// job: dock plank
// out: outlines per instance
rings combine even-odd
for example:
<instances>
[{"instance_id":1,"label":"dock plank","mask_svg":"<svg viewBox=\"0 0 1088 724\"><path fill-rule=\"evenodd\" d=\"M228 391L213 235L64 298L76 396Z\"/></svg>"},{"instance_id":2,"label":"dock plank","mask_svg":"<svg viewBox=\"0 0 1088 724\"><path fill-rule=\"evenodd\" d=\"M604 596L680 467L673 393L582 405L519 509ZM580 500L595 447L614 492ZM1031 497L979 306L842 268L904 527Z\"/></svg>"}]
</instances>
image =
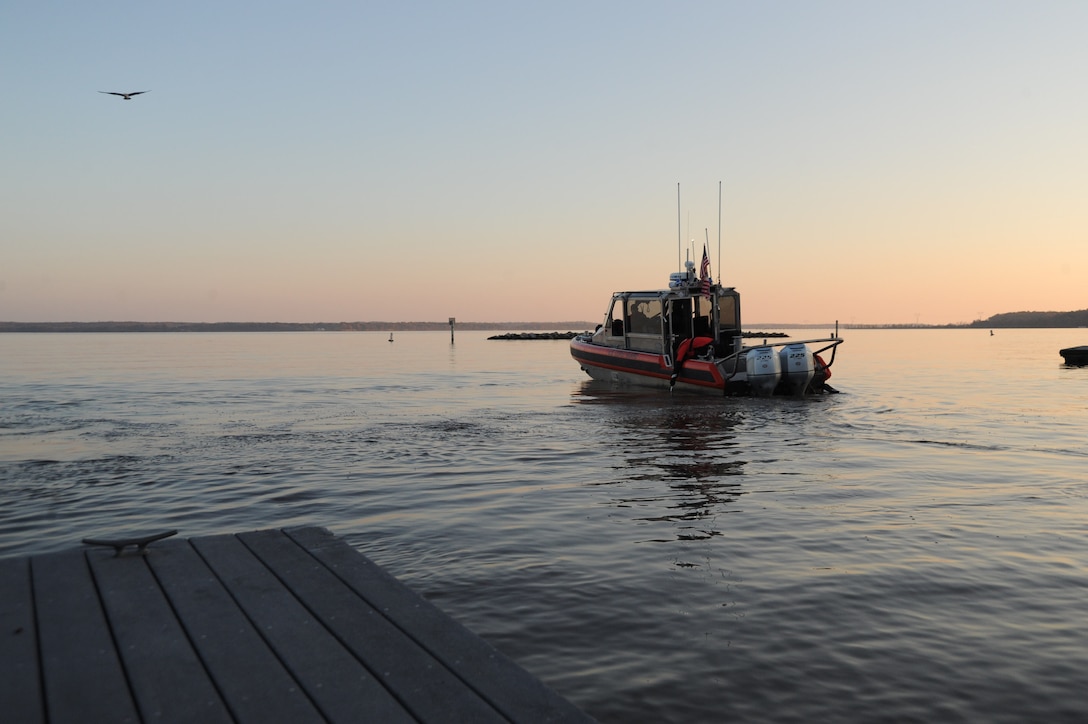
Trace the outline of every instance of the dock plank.
<instances>
[{"instance_id":1,"label":"dock plank","mask_svg":"<svg viewBox=\"0 0 1088 724\"><path fill-rule=\"evenodd\" d=\"M44 720L44 711L39 676L36 623L34 617L29 559L12 558L0 560L0 612L0 647L11 654L0 658L0 713L12 722L31 722Z\"/></svg>"},{"instance_id":2,"label":"dock plank","mask_svg":"<svg viewBox=\"0 0 1088 724\"><path fill-rule=\"evenodd\" d=\"M484 640L455 621L342 540L323 528L286 529L287 534L335 573L359 596L397 625L503 714L514 721L551 722L582 722L590 720L587 715L533 677Z\"/></svg>"},{"instance_id":3,"label":"dock plank","mask_svg":"<svg viewBox=\"0 0 1088 724\"><path fill-rule=\"evenodd\" d=\"M419 719L433 722L456 721L476 722L507 721L504 717L417 644L358 596L329 570L281 531L270 530L239 534L240 539L261 558L306 606L315 613L343 644L372 671L379 675L384 685Z\"/></svg>"},{"instance_id":4,"label":"dock plank","mask_svg":"<svg viewBox=\"0 0 1088 724\"><path fill-rule=\"evenodd\" d=\"M244 723L262 724L279 719L300 724L325 721L311 700L260 635L215 574L187 541L160 545L147 560L189 638L236 721Z\"/></svg>"},{"instance_id":5,"label":"dock plank","mask_svg":"<svg viewBox=\"0 0 1088 724\"><path fill-rule=\"evenodd\" d=\"M148 566L146 556L117 556L97 549L86 552L135 699L143 719L159 722L200 722L207 724L232 721L232 717Z\"/></svg>"},{"instance_id":6,"label":"dock plank","mask_svg":"<svg viewBox=\"0 0 1088 724\"><path fill-rule=\"evenodd\" d=\"M1 721L95 724L178 722L262 724L448 722L572 722L593 720L324 528L297 528L154 542L138 555L119 555L103 548L79 549L0 561L0 716Z\"/></svg>"},{"instance_id":7,"label":"dock plank","mask_svg":"<svg viewBox=\"0 0 1088 724\"><path fill-rule=\"evenodd\" d=\"M329 721L346 723L366 721L397 723L416 721L369 670L359 662L241 541L235 535L217 535L192 540L192 544L215 573L270 646Z\"/></svg>"},{"instance_id":8,"label":"dock plank","mask_svg":"<svg viewBox=\"0 0 1088 724\"><path fill-rule=\"evenodd\" d=\"M31 561L46 715L52 724L83 724L87 722L139 722L137 712L106 616L101 606L95 583L83 551L77 549L36 556Z\"/></svg>"}]
</instances>

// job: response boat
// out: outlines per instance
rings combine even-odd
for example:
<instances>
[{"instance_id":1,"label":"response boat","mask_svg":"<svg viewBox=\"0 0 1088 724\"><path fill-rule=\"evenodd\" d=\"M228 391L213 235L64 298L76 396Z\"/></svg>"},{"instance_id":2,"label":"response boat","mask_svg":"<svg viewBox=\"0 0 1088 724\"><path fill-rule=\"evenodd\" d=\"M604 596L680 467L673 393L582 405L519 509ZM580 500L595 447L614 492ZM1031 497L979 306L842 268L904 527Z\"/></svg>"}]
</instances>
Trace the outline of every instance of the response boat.
<instances>
[{"instance_id":1,"label":"response boat","mask_svg":"<svg viewBox=\"0 0 1088 724\"><path fill-rule=\"evenodd\" d=\"M570 344L571 355L591 378L610 382L729 395L800 395L836 392L828 383L837 348L844 340L838 334L838 323L832 336L798 341L785 340L746 345L741 325L740 294L732 287L724 287L710 279L705 249L700 276L696 276L692 260L685 262L685 271L671 273L667 290L614 292L603 323L595 332L574 337Z\"/></svg>"}]
</instances>

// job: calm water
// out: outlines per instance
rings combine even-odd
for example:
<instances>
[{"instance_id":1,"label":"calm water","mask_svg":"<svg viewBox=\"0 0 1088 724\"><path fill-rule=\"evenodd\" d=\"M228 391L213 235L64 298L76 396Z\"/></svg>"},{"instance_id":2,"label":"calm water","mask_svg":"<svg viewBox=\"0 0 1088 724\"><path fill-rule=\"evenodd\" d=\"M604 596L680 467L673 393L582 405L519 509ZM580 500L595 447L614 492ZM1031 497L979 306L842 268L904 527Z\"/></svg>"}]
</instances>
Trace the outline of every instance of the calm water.
<instances>
[{"instance_id":1,"label":"calm water","mask_svg":"<svg viewBox=\"0 0 1088 724\"><path fill-rule=\"evenodd\" d=\"M70 547L85 536L127 529L176 527L187 536L299 524L324 525L343 537L604 722L1003 722L1088 720L1088 522L1088 369L1063 368L1057 349L1088 342L1088 330L848 331L830 380L843 394L810 399L737 400L617 390L589 381L569 357L565 341L487 341L481 333L404 333L392 344L377 333L0 335L0 555L25 554Z\"/></svg>"}]
</instances>

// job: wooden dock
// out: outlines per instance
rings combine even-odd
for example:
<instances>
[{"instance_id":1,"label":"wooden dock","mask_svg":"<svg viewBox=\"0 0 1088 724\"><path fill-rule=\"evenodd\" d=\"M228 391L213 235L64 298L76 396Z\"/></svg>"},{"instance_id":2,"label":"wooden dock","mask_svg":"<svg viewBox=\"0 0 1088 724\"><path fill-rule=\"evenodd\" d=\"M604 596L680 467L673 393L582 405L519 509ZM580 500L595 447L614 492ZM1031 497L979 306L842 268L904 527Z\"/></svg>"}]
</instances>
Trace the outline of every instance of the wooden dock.
<instances>
[{"instance_id":1,"label":"wooden dock","mask_svg":"<svg viewBox=\"0 0 1088 724\"><path fill-rule=\"evenodd\" d=\"M153 542L143 554L97 547L0 560L0 720L19 723L224 722L583 722L591 719L491 646L420 597L350 546L323 528L296 528Z\"/></svg>"}]
</instances>

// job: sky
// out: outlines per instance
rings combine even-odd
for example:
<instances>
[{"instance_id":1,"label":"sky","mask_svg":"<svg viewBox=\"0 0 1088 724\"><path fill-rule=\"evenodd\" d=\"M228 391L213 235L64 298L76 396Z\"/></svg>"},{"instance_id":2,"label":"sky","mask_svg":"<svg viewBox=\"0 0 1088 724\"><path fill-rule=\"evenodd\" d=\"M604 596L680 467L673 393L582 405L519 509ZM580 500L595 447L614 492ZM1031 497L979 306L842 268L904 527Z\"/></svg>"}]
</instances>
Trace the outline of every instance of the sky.
<instances>
[{"instance_id":1,"label":"sky","mask_svg":"<svg viewBox=\"0 0 1088 724\"><path fill-rule=\"evenodd\" d=\"M0 321L446 321L600 321L612 291L663 288L683 256L709 250L713 275L741 292L745 323L955 324L1011 312L1088 309L1088 4L1079 0L732 1L366 2L95 2L10 0L0 8ZM149 91L128 101L98 91Z\"/></svg>"}]
</instances>

